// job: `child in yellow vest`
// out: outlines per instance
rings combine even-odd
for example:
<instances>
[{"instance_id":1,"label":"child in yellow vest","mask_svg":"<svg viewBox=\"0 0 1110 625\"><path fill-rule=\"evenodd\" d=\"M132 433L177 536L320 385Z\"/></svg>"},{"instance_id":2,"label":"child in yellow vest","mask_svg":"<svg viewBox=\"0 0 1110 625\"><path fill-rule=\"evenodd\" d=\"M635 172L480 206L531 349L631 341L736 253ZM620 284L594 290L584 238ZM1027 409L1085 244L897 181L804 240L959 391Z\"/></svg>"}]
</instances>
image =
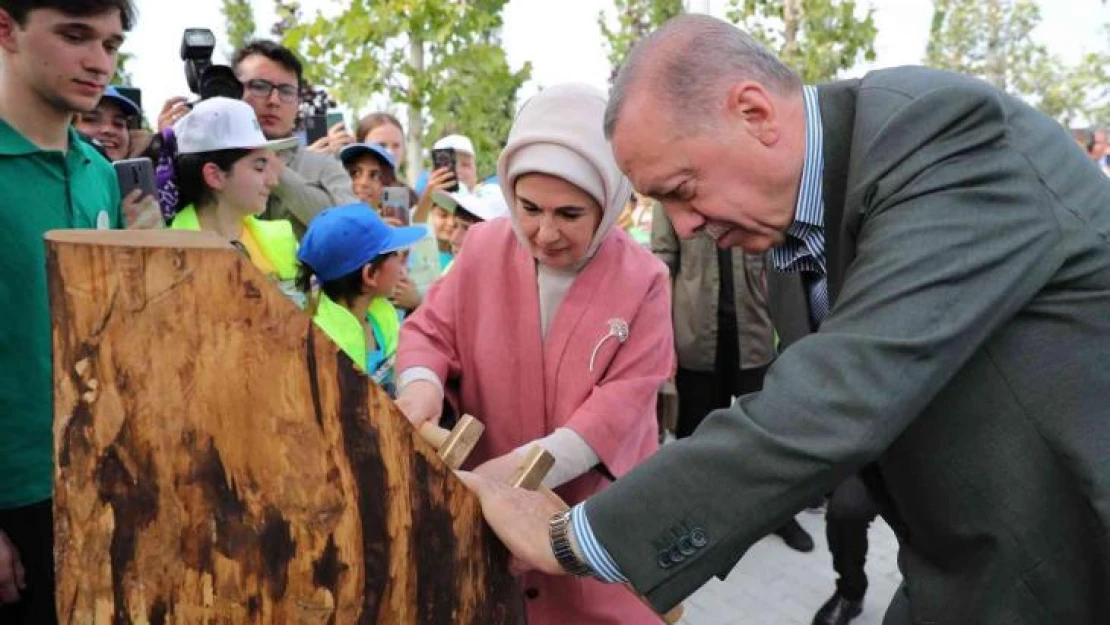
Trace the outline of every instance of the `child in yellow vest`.
<instances>
[{"instance_id":1,"label":"child in yellow vest","mask_svg":"<svg viewBox=\"0 0 1110 625\"><path fill-rule=\"evenodd\" d=\"M296 300L293 285L297 269L297 242L290 222L285 220L263 221L255 216L265 210L268 197L277 180L269 164L274 151L295 147L296 138L268 142L262 132L253 109L243 101L217 97L200 102L174 126L177 146L175 176L180 195L180 209L171 223L173 229L210 231L225 237L244 252L255 266L280 284L285 292Z\"/></svg>"},{"instance_id":2,"label":"child in yellow vest","mask_svg":"<svg viewBox=\"0 0 1110 625\"><path fill-rule=\"evenodd\" d=\"M367 204L359 203L324 210L311 221L298 252L301 267L296 284L308 297L308 310L316 323L345 353L389 393L393 394L393 364L399 338L400 314L388 298L405 274L405 262L400 253L428 234L423 227L391 227Z\"/></svg>"}]
</instances>

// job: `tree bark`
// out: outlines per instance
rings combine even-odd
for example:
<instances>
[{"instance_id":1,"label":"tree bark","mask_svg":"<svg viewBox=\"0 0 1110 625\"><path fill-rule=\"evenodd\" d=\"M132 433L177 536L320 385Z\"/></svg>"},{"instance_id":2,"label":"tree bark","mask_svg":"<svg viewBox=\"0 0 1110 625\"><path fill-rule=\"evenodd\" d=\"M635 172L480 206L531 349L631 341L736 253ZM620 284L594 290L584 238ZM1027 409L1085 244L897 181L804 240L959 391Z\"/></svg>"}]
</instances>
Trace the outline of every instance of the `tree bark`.
<instances>
[{"instance_id":1,"label":"tree bark","mask_svg":"<svg viewBox=\"0 0 1110 625\"><path fill-rule=\"evenodd\" d=\"M520 597L507 570L507 555L483 522L477 499L446 469L388 398L240 253L218 239L198 233L62 231L48 234L48 268L55 357L55 509L57 604L60 623L508 624L519 622Z\"/></svg>"}]
</instances>

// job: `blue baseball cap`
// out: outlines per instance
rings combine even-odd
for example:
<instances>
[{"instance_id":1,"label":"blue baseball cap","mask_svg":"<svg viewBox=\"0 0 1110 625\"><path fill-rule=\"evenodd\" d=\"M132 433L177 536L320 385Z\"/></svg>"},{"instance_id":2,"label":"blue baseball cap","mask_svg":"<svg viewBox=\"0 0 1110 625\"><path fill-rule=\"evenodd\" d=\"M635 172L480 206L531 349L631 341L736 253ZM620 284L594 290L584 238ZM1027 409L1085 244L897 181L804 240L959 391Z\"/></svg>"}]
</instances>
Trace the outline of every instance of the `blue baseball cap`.
<instances>
[{"instance_id":1,"label":"blue baseball cap","mask_svg":"<svg viewBox=\"0 0 1110 625\"><path fill-rule=\"evenodd\" d=\"M354 143L344 146L340 151L339 156L341 161L345 164L365 154L370 154L376 157L380 161L394 171L396 170L396 164L391 154L380 145L367 143Z\"/></svg>"},{"instance_id":2,"label":"blue baseball cap","mask_svg":"<svg viewBox=\"0 0 1110 625\"><path fill-rule=\"evenodd\" d=\"M423 226L403 227L393 227L385 223L373 208L364 203L355 203L327 209L318 214L310 223L306 233L301 242L297 255L299 261L311 268L321 282L329 282L343 277L359 269L381 255L409 248L429 234L429 230Z\"/></svg>"},{"instance_id":3,"label":"blue baseball cap","mask_svg":"<svg viewBox=\"0 0 1110 625\"><path fill-rule=\"evenodd\" d=\"M108 98L116 102L127 116L132 117L141 117L142 111L135 102L119 93L115 86L110 85L105 87L102 98Z\"/></svg>"}]
</instances>

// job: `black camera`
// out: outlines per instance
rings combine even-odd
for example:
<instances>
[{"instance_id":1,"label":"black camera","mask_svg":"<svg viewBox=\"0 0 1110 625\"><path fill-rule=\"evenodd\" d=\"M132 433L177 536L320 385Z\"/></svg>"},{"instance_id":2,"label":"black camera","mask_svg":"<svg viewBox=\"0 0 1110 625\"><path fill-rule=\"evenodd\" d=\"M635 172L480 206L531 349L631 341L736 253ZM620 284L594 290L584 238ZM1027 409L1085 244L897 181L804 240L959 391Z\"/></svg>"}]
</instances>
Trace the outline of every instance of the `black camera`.
<instances>
[{"instance_id":1,"label":"black camera","mask_svg":"<svg viewBox=\"0 0 1110 625\"><path fill-rule=\"evenodd\" d=\"M335 114L339 119L332 119L329 110L335 107L335 103L328 95L326 91L314 89L310 86L306 85L302 87L300 110L304 125L307 145L311 145L328 134L329 126L343 119L338 113Z\"/></svg>"},{"instance_id":2,"label":"black camera","mask_svg":"<svg viewBox=\"0 0 1110 625\"><path fill-rule=\"evenodd\" d=\"M217 42L211 30L204 28L186 28L181 43L180 55L185 64L186 79L190 90L203 100L213 97L225 97L235 99L243 99L243 86L228 65L212 65L211 58Z\"/></svg>"}]
</instances>

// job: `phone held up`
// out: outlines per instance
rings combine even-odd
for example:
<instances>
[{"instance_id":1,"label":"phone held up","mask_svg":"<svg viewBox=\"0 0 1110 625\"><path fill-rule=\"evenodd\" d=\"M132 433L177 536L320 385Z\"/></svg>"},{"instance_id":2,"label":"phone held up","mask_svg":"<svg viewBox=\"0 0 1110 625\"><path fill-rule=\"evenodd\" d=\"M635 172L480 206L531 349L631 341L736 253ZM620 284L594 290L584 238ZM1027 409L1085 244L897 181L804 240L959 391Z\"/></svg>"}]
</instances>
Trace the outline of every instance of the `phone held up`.
<instances>
[{"instance_id":1,"label":"phone held up","mask_svg":"<svg viewBox=\"0 0 1110 625\"><path fill-rule=\"evenodd\" d=\"M118 161L112 164L115 169L120 190L120 197L124 198L135 189L141 189L143 196L155 197L157 193L153 163L150 158L134 158Z\"/></svg>"},{"instance_id":2,"label":"phone held up","mask_svg":"<svg viewBox=\"0 0 1110 625\"><path fill-rule=\"evenodd\" d=\"M393 186L383 188L381 202L380 213L383 218L391 217L398 220L404 225L409 224L409 191L407 187L399 186Z\"/></svg>"},{"instance_id":3,"label":"phone held up","mask_svg":"<svg viewBox=\"0 0 1110 625\"><path fill-rule=\"evenodd\" d=\"M309 115L304 118L307 145L311 145L322 138L326 137L331 128L337 124L345 122L342 113L335 111L324 114L315 114Z\"/></svg>"},{"instance_id":4,"label":"phone held up","mask_svg":"<svg viewBox=\"0 0 1110 625\"><path fill-rule=\"evenodd\" d=\"M444 189L449 192L454 192L459 190L459 183L457 179L457 155L454 148L443 148L439 149L433 149L431 153L433 171L446 167L450 169L455 178L451 186Z\"/></svg>"}]
</instances>

